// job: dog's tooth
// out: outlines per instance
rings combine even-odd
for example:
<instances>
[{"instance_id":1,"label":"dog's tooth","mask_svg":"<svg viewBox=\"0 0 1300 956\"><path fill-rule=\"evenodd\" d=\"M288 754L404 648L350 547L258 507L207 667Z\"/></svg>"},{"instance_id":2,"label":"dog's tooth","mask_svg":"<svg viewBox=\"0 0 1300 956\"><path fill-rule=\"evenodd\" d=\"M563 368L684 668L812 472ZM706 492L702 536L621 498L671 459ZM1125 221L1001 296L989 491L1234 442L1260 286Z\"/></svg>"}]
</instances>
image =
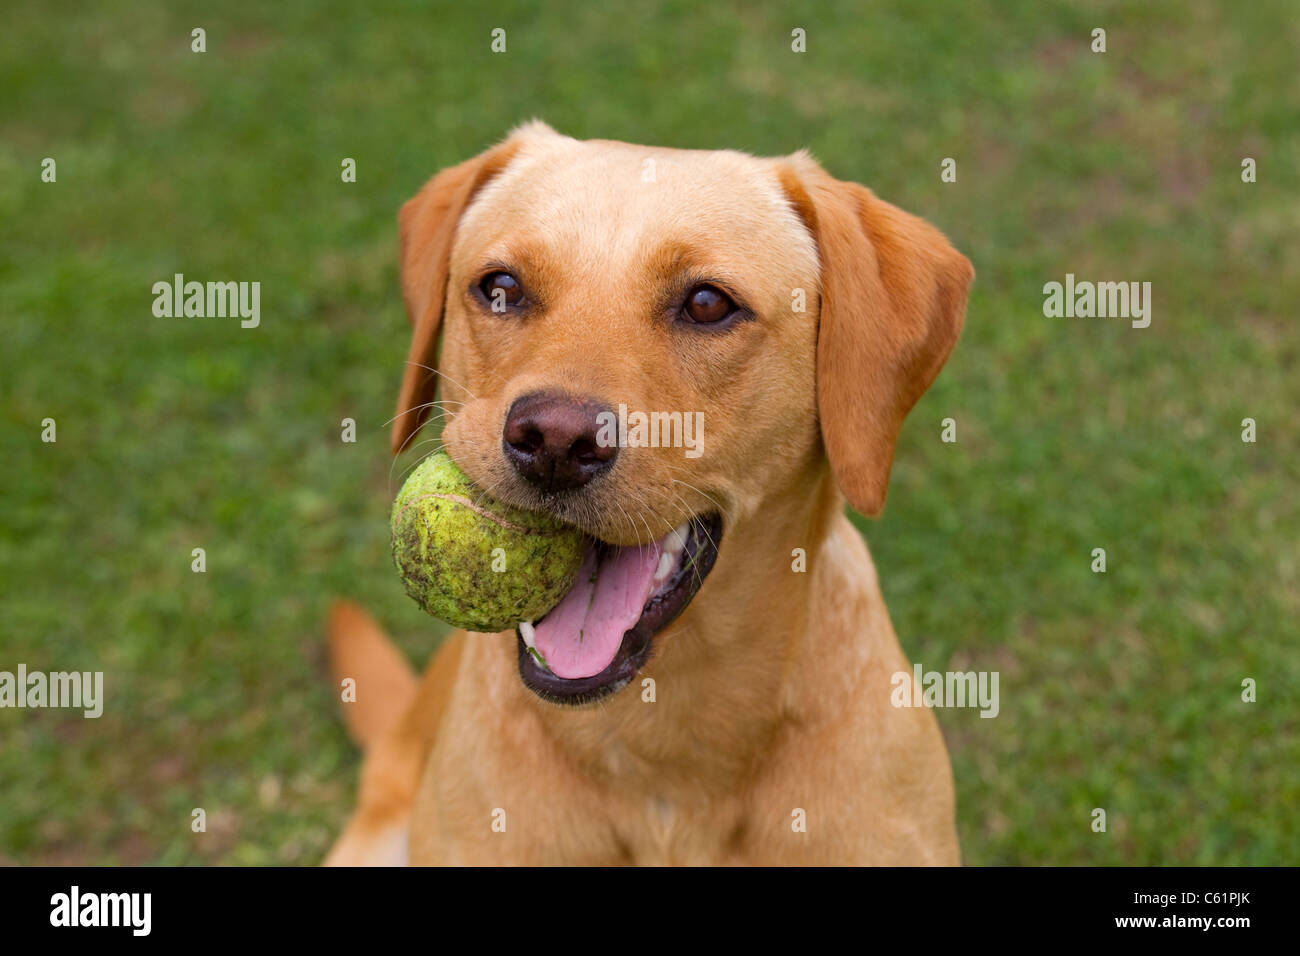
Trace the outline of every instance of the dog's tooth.
<instances>
[{"instance_id":1,"label":"dog's tooth","mask_svg":"<svg viewBox=\"0 0 1300 956\"><path fill-rule=\"evenodd\" d=\"M667 550L661 554L654 578L656 584L660 583L668 577L676 563L677 555Z\"/></svg>"},{"instance_id":2,"label":"dog's tooth","mask_svg":"<svg viewBox=\"0 0 1300 956\"><path fill-rule=\"evenodd\" d=\"M526 646L532 650L535 646L535 630L532 622L520 622L518 626L522 638Z\"/></svg>"},{"instance_id":3,"label":"dog's tooth","mask_svg":"<svg viewBox=\"0 0 1300 956\"><path fill-rule=\"evenodd\" d=\"M664 545L665 550L680 553L684 547L689 533L688 522L684 522L666 537Z\"/></svg>"}]
</instances>

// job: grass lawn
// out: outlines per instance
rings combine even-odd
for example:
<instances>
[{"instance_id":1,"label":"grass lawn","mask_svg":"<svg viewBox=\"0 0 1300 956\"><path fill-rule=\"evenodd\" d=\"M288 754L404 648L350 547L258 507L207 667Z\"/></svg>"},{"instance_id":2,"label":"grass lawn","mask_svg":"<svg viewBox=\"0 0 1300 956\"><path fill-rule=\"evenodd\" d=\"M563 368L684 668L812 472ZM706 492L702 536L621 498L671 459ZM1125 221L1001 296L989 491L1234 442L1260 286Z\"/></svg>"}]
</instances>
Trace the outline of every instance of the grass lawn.
<instances>
[{"instance_id":1,"label":"grass lawn","mask_svg":"<svg viewBox=\"0 0 1300 956\"><path fill-rule=\"evenodd\" d=\"M351 807L358 759L339 724L323 658L322 615L330 595L350 594L373 610L420 663L441 633L405 595L388 559L386 512L408 458L391 463L386 440L409 334L397 283L396 208L435 170L471 156L532 115L573 136L780 154L808 146L831 171L939 224L978 268L965 333L946 369L904 428L886 515L864 525L905 652L931 670L998 670L1002 712L940 711L954 764L963 855L970 864L1296 863L1300 839L1300 333L1300 86L1294 81L1300 22L1293 3L913 3L663 4L331 3L25 4L5 10L0 61L0 670L104 670L107 705L98 721L61 711L0 710L0 862L315 864ZM241 330L238 320L154 318L151 285L172 276L261 281L261 327ZM1044 317L1042 285L1065 278L1152 282L1152 323ZM492 28L507 29L507 53L489 52ZM807 30L807 54L790 52L792 28ZM1090 52L1092 28L1107 29L1107 53ZM956 419L958 442L940 442L940 420ZM1241 182L1242 157L1258 161L1258 182ZM192 28L206 28L207 53L190 52ZM356 159L357 183L340 182L342 158ZM1092 808L1107 809L1107 833L1091 832ZM57 183L40 181L42 158L57 160ZM42 419L57 420L57 444L40 441ZM357 442L340 442L342 418L357 420ZM1089 571L1095 547L1107 549L1107 573ZM957 182L940 182L943 158L957 159ZM191 833L191 810L206 810L207 833ZM1245 417L1257 421L1258 442L1240 440ZM191 550L202 547L208 570L193 574ZM1246 677L1257 680L1257 702L1240 699Z\"/></svg>"}]
</instances>

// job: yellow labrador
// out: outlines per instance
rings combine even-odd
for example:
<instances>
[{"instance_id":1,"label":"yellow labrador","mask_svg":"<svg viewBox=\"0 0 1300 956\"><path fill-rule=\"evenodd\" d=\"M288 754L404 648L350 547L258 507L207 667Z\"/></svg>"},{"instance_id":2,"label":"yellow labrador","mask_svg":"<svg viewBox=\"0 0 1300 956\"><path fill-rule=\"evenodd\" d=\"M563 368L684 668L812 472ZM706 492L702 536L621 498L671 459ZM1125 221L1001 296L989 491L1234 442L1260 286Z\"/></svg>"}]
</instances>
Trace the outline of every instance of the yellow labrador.
<instances>
[{"instance_id":1,"label":"yellow labrador","mask_svg":"<svg viewBox=\"0 0 1300 956\"><path fill-rule=\"evenodd\" d=\"M778 158L575 140L534 121L483 154L438 174L400 211L402 285L414 332L392 435L395 452L411 441L442 390L446 450L472 479L503 501L556 514L589 534L588 572L554 611L507 634L453 634L418 681L364 611L339 603L331 616L331 647L337 675L358 680L358 701L345 707L350 730L366 749L358 809L327 860L335 864L957 864L951 766L932 712L891 706L891 674L910 669L894 633L865 543L844 515L845 500L869 516L882 509L896 439L904 417L938 373L961 330L973 267L937 230L856 184L833 179L806 152Z\"/></svg>"}]
</instances>

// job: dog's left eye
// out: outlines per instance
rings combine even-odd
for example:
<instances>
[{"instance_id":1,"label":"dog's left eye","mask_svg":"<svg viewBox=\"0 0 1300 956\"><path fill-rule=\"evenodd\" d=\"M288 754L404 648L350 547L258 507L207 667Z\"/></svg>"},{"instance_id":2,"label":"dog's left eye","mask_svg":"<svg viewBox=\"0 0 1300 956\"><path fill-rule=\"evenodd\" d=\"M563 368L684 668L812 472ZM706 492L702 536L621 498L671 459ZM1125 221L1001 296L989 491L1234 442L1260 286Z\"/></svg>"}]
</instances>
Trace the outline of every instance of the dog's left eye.
<instances>
[{"instance_id":1,"label":"dog's left eye","mask_svg":"<svg viewBox=\"0 0 1300 956\"><path fill-rule=\"evenodd\" d=\"M479 284L479 289L493 311L504 312L507 308L522 305L524 298L524 292L521 284L510 272L496 271L486 276Z\"/></svg>"},{"instance_id":2,"label":"dog's left eye","mask_svg":"<svg viewBox=\"0 0 1300 956\"><path fill-rule=\"evenodd\" d=\"M692 322L700 324L709 324L721 321L737 310L735 302L723 292L712 285L702 284L691 289L686 298L682 311L683 317Z\"/></svg>"}]
</instances>

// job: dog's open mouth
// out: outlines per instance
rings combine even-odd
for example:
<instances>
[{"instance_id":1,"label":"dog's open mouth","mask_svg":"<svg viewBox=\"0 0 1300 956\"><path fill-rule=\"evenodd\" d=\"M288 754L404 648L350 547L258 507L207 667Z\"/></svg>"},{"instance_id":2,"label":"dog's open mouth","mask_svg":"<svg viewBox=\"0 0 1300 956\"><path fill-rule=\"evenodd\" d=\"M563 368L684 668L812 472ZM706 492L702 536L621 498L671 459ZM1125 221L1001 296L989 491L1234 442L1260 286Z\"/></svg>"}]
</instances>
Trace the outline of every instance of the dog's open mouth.
<instances>
[{"instance_id":1,"label":"dog's open mouth","mask_svg":"<svg viewBox=\"0 0 1300 956\"><path fill-rule=\"evenodd\" d=\"M516 629L520 675L526 686L543 698L560 704L584 704L615 692L628 684L649 657L654 636L676 618L689 603L714 565L722 532L720 515L695 516L658 541L635 547L619 547L591 539L577 582L556 607L534 622L521 623Z\"/></svg>"}]
</instances>

